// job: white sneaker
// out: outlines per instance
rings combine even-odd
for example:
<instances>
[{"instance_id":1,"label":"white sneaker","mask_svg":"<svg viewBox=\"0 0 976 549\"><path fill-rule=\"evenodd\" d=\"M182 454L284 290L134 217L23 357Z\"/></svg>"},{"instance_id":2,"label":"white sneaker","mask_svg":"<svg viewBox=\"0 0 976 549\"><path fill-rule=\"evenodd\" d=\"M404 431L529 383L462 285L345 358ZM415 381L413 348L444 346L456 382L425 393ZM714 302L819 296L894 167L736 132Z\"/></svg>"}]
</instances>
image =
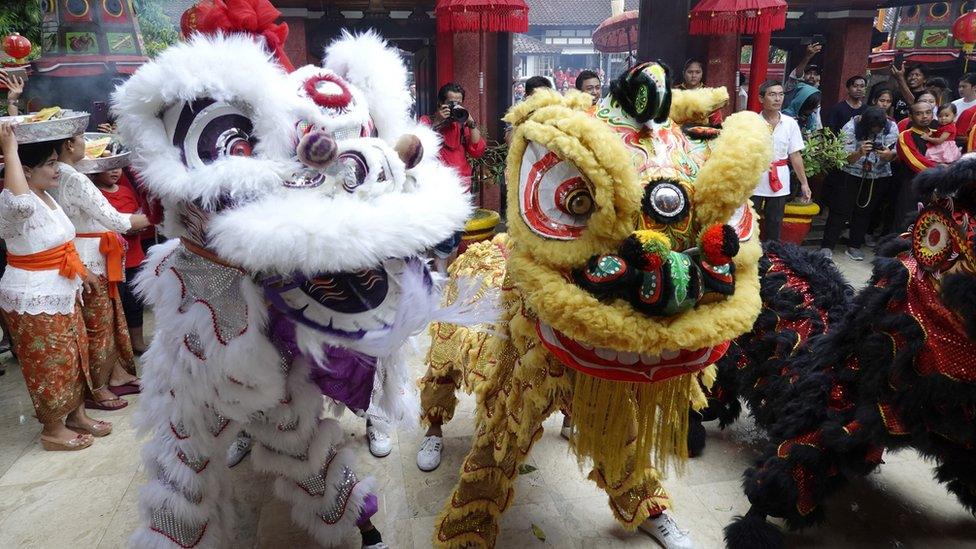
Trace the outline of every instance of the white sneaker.
<instances>
[{"instance_id":1,"label":"white sneaker","mask_svg":"<svg viewBox=\"0 0 976 549\"><path fill-rule=\"evenodd\" d=\"M442 436L425 436L420 446L417 456L417 462L419 469L425 472L430 472L438 468L441 461L442 449L443 447Z\"/></svg>"},{"instance_id":2,"label":"white sneaker","mask_svg":"<svg viewBox=\"0 0 976 549\"><path fill-rule=\"evenodd\" d=\"M369 545L364 545L363 544L362 549L390 549L388 545L384 542L378 542L380 543Z\"/></svg>"},{"instance_id":3,"label":"white sneaker","mask_svg":"<svg viewBox=\"0 0 976 549\"><path fill-rule=\"evenodd\" d=\"M249 434L241 431L229 448L226 457L226 463L228 468L232 468L239 464L251 451L252 444L252 440Z\"/></svg>"},{"instance_id":4,"label":"white sneaker","mask_svg":"<svg viewBox=\"0 0 976 549\"><path fill-rule=\"evenodd\" d=\"M655 518L649 518L639 525L639 529L651 535L660 545L666 549L694 549L695 546L691 539L688 535L688 531L681 530L673 518L669 513L665 512Z\"/></svg>"},{"instance_id":5,"label":"white sneaker","mask_svg":"<svg viewBox=\"0 0 976 549\"><path fill-rule=\"evenodd\" d=\"M367 436L369 443L369 448L372 455L378 458L386 457L392 452L392 440L390 436L382 432L368 420L367 425Z\"/></svg>"}]
</instances>

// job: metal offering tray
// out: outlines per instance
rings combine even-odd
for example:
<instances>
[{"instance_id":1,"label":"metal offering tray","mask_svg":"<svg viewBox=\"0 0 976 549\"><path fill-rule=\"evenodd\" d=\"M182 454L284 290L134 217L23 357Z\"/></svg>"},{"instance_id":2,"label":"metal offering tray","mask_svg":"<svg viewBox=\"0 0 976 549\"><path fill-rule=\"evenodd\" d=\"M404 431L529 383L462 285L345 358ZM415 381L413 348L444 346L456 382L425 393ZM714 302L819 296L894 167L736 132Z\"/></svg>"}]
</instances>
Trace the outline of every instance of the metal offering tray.
<instances>
[{"instance_id":1,"label":"metal offering tray","mask_svg":"<svg viewBox=\"0 0 976 549\"><path fill-rule=\"evenodd\" d=\"M65 139L75 136L84 131L89 121L89 113L66 110L57 118L36 122L30 122L31 114L14 116L0 117L0 123L16 123L14 131L19 144L24 144Z\"/></svg>"},{"instance_id":2,"label":"metal offering tray","mask_svg":"<svg viewBox=\"0 0 976 549\"><path fill-rule=\"evenodd\" d=\"M128 166L131 162L131 152L125 146L118 135L94 132L86 132L84 135L86 142L100 139L108 137L113 138L106 150L114 153L110 156L105 156L93 159L89 158L85 158L75 164L75 169L82 173L87 174L99 173Z\"/></svg>"}]
</instances>

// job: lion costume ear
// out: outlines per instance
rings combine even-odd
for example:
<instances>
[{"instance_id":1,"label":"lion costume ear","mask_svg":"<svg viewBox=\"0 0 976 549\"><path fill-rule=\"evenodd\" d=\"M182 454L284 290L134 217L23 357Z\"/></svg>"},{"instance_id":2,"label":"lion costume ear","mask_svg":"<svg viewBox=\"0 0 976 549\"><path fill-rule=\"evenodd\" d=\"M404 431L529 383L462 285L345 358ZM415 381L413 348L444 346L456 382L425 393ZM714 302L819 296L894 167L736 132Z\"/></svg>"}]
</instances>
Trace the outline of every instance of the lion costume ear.
<instances>
[{"instance_id":1,"label":"lion costume ear","mask_svg":"<svg viewBox=\"0 0 976 549\"><path fill-rule=\"evenodd\" d=\"M567 91L565 96L550 88L537 88L531 95L522 102L512 106L503 119L514 127L519 125L532 116L536 111L550 106L557 105L570 108L577 111L586 112L592 107L592 97L588 94L574 90Z\"/></svg>"},{"instance_id":2,"label":"lion costume ear","mask_svg":"<svg viewBox=\"0 0 976 549\"><path fill-rule=\"evenodd\" d=\"M638 122L643 124L653 119L656 123L663 123L668 120L670 111L672 98L670 69L665 65L657 62L645 62L631 68L611 83L610 91L612 96L617 100L623 110Z\"/></svg>"},{"instance_id":3,"label":"lion costume ear","mask_svg":"<svg viewBox=\"0 0 976 549\"><path fill-rule=\"evenodd\" d=\"M729 94L728 89L724 88L702 88L694 90L672 90L672 100L670 114L671 120L678 124L708 124L709 115L715 111L725 107L729 101Z\"/></svg>"}]
</instances>

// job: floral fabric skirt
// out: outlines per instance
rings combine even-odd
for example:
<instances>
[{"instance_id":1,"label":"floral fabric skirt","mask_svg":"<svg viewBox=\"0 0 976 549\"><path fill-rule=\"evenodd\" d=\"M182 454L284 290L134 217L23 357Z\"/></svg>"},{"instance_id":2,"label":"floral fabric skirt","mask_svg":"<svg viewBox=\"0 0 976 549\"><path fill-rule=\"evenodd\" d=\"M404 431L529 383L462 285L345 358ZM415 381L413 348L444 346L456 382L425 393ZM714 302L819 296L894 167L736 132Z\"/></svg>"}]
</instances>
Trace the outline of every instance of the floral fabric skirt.
<instances>
[{"instance_id":1,"label":"floral fabric skirt","mask_svg":"<svg viewBox=\"0 0 976 549\"><path fill-rule=\"evenodd\" d=\"M91 386L88 358L88 341L84 323L80 310L76 307L74 314L42 314L34 315L0 311L10 331L10 335L38 420L43 423L59 420L82 404L84 385Z\"/></svg>"},{"instance_id":2,"label":"floral fabric skirt","mask_svg":"<svg viewBox=\"0 0 976 549\"><path fill-rule=\"evenodd\" d=\"M120 297L110 297L107 280L103 277L98 277L99 282L92 291L88 291L83 294L83 305L81 309L87 331L89 360L91 369L91 377L95 388L99 388L108 383L112 370L117 363L130 373L135 374L135 363L130 336L125 318L123 306Z\"/></svg>"}]
</instances>

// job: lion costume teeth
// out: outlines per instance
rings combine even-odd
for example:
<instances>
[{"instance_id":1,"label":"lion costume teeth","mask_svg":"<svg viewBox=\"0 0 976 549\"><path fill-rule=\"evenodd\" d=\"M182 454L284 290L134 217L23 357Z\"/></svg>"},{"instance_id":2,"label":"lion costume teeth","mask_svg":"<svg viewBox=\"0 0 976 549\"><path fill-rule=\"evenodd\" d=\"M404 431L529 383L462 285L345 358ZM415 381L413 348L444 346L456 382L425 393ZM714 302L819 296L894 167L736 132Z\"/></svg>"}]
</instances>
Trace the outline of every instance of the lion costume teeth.
<instances>
[{"instance_id":1,"label":"lion costume teeth","mask_svg":"<svg viewBox=\"0 0 976 549\"><path fill-rule=\"evenodd\" d=\"M494 546L500 514L510 505L516 469L541 434L541 422L557 409L572 410L574 425L570 443L581 464L592 463L591 478L608 493L615 517L630 530L669 503L655 471L687 457L686 436L689 404L699 408L706 403L699 383L710 384L714 368L706 368L724 354L730 340L749 330L759 311L758 262L762 252L755 236L755 218L746 201L772 155L769 132L759 116L747 112L730 117L721 133L690 128L728 100L723 90L671 93L667 70L654 62L634 67L614 83L611 96L594 107L589 95L539 90L505 116L514 128L507 166L509 233L503 301L507 311L498 330L503 334L480 346L436 339L430 354L440 356L439 345L478 349L494 367L485 381L474 384L479 397L479 433L461 471L461 479L436 526L434 542L438 547ZM468 355L459 366L480 361Z\"/></svg>"}]
</instances>

